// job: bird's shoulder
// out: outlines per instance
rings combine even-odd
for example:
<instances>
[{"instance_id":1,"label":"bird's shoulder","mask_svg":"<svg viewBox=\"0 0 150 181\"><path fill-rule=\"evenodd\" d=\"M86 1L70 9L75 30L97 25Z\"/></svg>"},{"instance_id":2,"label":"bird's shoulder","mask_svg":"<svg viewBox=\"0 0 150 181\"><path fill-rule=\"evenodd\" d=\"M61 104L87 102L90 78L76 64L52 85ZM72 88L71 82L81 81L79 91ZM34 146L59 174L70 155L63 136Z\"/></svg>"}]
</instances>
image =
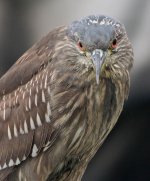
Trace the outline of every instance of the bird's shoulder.
<instances>
[{"instance_id":1,"label":"bird's shoulder","mask_svg":"<svg viewBox=\"0 0 150 181\"><path fill-rule=\"evenodd\" d=\"M63 26L55 29L51 31L44 37L38 42L36 43L19 58L15 63L0 79L0 97L13 91L19 86L26 84L29 80L31 80L33 76L39 72L51 61L53 53L55 52L55 46L58 42L63 41L64 38L66 34L66 28L67 27Z\"/></svg>"}]
</instances>

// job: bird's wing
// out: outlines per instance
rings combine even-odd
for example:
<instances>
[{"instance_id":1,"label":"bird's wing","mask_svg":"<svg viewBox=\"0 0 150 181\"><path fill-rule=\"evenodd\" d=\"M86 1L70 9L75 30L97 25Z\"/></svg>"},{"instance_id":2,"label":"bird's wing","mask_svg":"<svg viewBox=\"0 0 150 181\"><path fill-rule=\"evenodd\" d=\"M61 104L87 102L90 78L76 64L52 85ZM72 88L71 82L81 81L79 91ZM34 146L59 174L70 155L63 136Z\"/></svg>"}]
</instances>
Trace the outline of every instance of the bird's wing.
<instances>
[{"instance_id":1,"label":"bird's wing","mask_svg":"<svg viewBox=\"0 0 150 181\"><path fill-rule=\"evenodd\" d=\"M47 66L49 60L52 47L47 45L52 38L52 44L54 37L52 35L44 38L40 43L34 46L22 56L6 74L0 80L0 134L0 170L17 165L26 160L29 156L34 157L38 155L41 151L45 151L54 141L58 132L59 128L54 128L51 121L51 111L50 88L48 83L49 77L49 70Z\"/></svg>"},{"instance_id":2,"label":"bird's wing","mask_svg":"<svg viewBox=\"0 0 150 181\"><path fill-rule=\"evenodd\" d=\"M14 91L3 96L0 102L0 169L2 172L0 172L0 180L7 171L9 172L9 170L4 171L5 168L12 168L13 166L21 164L22 162L30 157L36 157L40 152L45 151L52 145L56 138L60 128L54 128L51 121L51 117L50 94L50 88L47 84L47 79L48 75L44 68L43 70L33 77L27 84L20 86Z\"/></svg>"},{"instance_id":3,"label":"bird's wing","mask_svg":"<svg viewBox=\"0 0 150 181\"><path fill-rule=\"evenodd\" d=\"M26 160L28 156L34 157L38 155L43 149L45 150L54 140L56 136L57 132L54 128L51 122L50 90L50 88L47 83L48 73L45 69L32 78L26 85L20 86L13 92L3 96L2 100L0 102L0 168L1 170L5 168L20 164L22 161Z\"/></svg>"}]
</instances>

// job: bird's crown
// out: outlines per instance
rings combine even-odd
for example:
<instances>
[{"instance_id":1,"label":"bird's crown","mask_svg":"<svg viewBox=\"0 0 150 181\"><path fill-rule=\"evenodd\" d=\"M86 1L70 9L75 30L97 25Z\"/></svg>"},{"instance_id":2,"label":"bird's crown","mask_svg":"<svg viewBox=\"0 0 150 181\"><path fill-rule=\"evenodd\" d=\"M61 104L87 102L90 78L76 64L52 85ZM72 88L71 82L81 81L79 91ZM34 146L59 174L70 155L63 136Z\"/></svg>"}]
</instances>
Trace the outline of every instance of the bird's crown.
<instances>
[{"instance_id":1,"label":"bird's crown","mask_svg":"<svg viewBox=\"0 0 150 181\"><path fill-rule=\"evenodd\" d=\"M115 39L119 40L123 35L125 32L124 26L119 21L115 20L114 19L107 16L99 15L90 15L78 21L75 21L69 26L68 31L69 36L70 36L76 41L81 41L84 46L88 49L91 50L96 48L100 48L106 50L108 47L111 41L112 41Z\"/></svg>"}]
</instances>

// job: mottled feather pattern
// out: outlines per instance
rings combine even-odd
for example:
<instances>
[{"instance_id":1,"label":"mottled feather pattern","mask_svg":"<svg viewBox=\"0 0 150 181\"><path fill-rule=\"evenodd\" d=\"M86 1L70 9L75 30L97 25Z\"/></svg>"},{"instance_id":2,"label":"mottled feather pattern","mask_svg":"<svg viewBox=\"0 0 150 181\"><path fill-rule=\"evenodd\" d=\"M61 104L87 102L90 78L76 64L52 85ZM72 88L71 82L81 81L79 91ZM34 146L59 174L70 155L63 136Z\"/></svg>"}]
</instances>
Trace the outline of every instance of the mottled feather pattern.
<instances>
[{"instance_id":1,"label":"mottled feather pattern","mask_svg":"<svg viewBox=\"0 0 150 181\"><path fill-rule=\"evenodd\" d=\"M124 102L128 95L129 89L129 71L132 66L133 56L132 48L124 28L120 23L108 17L102 16L90 16L76 23L75 21L71 26L57 28L51 32L27 51L18 60L0 80L0 181L61 181L80 181L88 163L94 155L114 126L123 108ZM78 40L83 41L83 46L87 45L85 51L93 51L92 48L107 50L107 55L105 59L99 79L99 85L95 79L95 68L90 58L79 47ZM118 38L118 45L114 54L109 48L113 37ZM83 29L86 31L90 38L84 36ZM96 33L100 33L100 36L95 37ZM92 52L88 52L88 55L92 56ZM97 29L92 28L97 26ZM94 35L93 30L96 32Z\"/></svg>"},{"instance_id":2,"label":"mottled feather pattern","mask_svg":"<svg viewBox=\"0 0 150 181\"><path fill-rule=\"evenodd\" d=\"M34 157L38 155L41 150L46 151L52 144L55 139L55 134L52 133L56 131L50 123L51 122L50 115L51 117L50 98L50 88L48 84L48 80L50 72L46 68L47 65L51 60L50 56L52 51L53 43L56 39L61 37L61 33L63 28L58 28L56 31L60 32L60 36L56 36L55 33L50 33L49 36L51 39L51 43L49 43L49 39L46 37L41 41L35 45L18 60L15 65L10 68L9 73L4 75L0 80L0 94L1 98L0 107L0 136L1 134L0 143L1 144L0 151L0 170L18 165L33 156ZM5 176L5 172L1 172L0 175L3 179L7 174L7 170ZM10 172L8 168L8 173Z\"/></svg>"},{"instance_id":3,"label":"mottled feather pattern","mask_svg":"<svg viewBox=\"0 0 150 181\"><path fill-rule=\"evenodd\" d=\"M38 134L34 131L39 128L43 125L46 124L46 120L43 120L44 115L47 114L49 117L49 123L50 121L50 105L47 111L47 103L49 106L49 96L47 90L47 83L43 83L47 76L47 72L44 70L38 76L38 82L35 81L36 77L30 80L27 84L20 87L11 94L11 98L9 94L5 96L5 99L0 103L1 113L1 118L0 122L3 129L1 132L3 133L1 140L5 139L5 146L1 147L4 151L0 151L1 153L1 160L0 164L3 169L5 162L8 167L16 165L15 161L19 158L20 162L23 160L23 156L28 157L31 151L32 146L33 142L37 147L39 152L42 147L46 144L45 141L47 136L45 126L40 130ZM6 148L12 143L13 143L11 147L10 153L8 153L4 150L10 150ZM22 146L21 147L18 146L22 143L25 143L26 150ZM38 94L37 105L35 103L35 95ZM13 158L14 164L8 163ZM42 137L42 133L44 130L46 136ZM14 149L19 150L17 155ZM44 100L42 102L42 96L44 96ZM23 97L24 91L25 92L24 99ZM34 141L32 140L34 135ZM37 90L34 88L37 87ZM5 110L4 107L4 103L5 105ZM42 84L40 85L40 81ZM2 114L6 114L5 116ZM29 142L29 146L27 146L28 144ZM24 152L23 154L20 152Z\"/></svg>"}]
</instances>

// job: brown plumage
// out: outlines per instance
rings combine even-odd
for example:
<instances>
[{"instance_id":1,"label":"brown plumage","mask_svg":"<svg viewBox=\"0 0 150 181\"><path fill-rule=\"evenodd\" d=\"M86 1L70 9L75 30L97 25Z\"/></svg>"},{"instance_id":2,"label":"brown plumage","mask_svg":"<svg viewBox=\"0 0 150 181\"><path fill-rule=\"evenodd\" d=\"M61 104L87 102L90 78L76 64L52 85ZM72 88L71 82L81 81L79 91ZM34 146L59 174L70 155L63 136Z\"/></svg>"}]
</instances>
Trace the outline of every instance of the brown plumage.
<instances>
[{"instance_id":1,"label":"brown plumage","mask_svg":"<svg viewBox=\"0 0 150 181\"><path fill-rule=\"evenodd\" d=\"M15 181L80 181L89 162L105 139L115 124L122 110L125 99L128 97L129 87L129 72L133 62L133 51L123 25L111 18L103 16L90 16L78 21L73 22L70 26L58 28L52 31L23 55L0 80L0 180Z\"/></svg>"}]
</instances>

